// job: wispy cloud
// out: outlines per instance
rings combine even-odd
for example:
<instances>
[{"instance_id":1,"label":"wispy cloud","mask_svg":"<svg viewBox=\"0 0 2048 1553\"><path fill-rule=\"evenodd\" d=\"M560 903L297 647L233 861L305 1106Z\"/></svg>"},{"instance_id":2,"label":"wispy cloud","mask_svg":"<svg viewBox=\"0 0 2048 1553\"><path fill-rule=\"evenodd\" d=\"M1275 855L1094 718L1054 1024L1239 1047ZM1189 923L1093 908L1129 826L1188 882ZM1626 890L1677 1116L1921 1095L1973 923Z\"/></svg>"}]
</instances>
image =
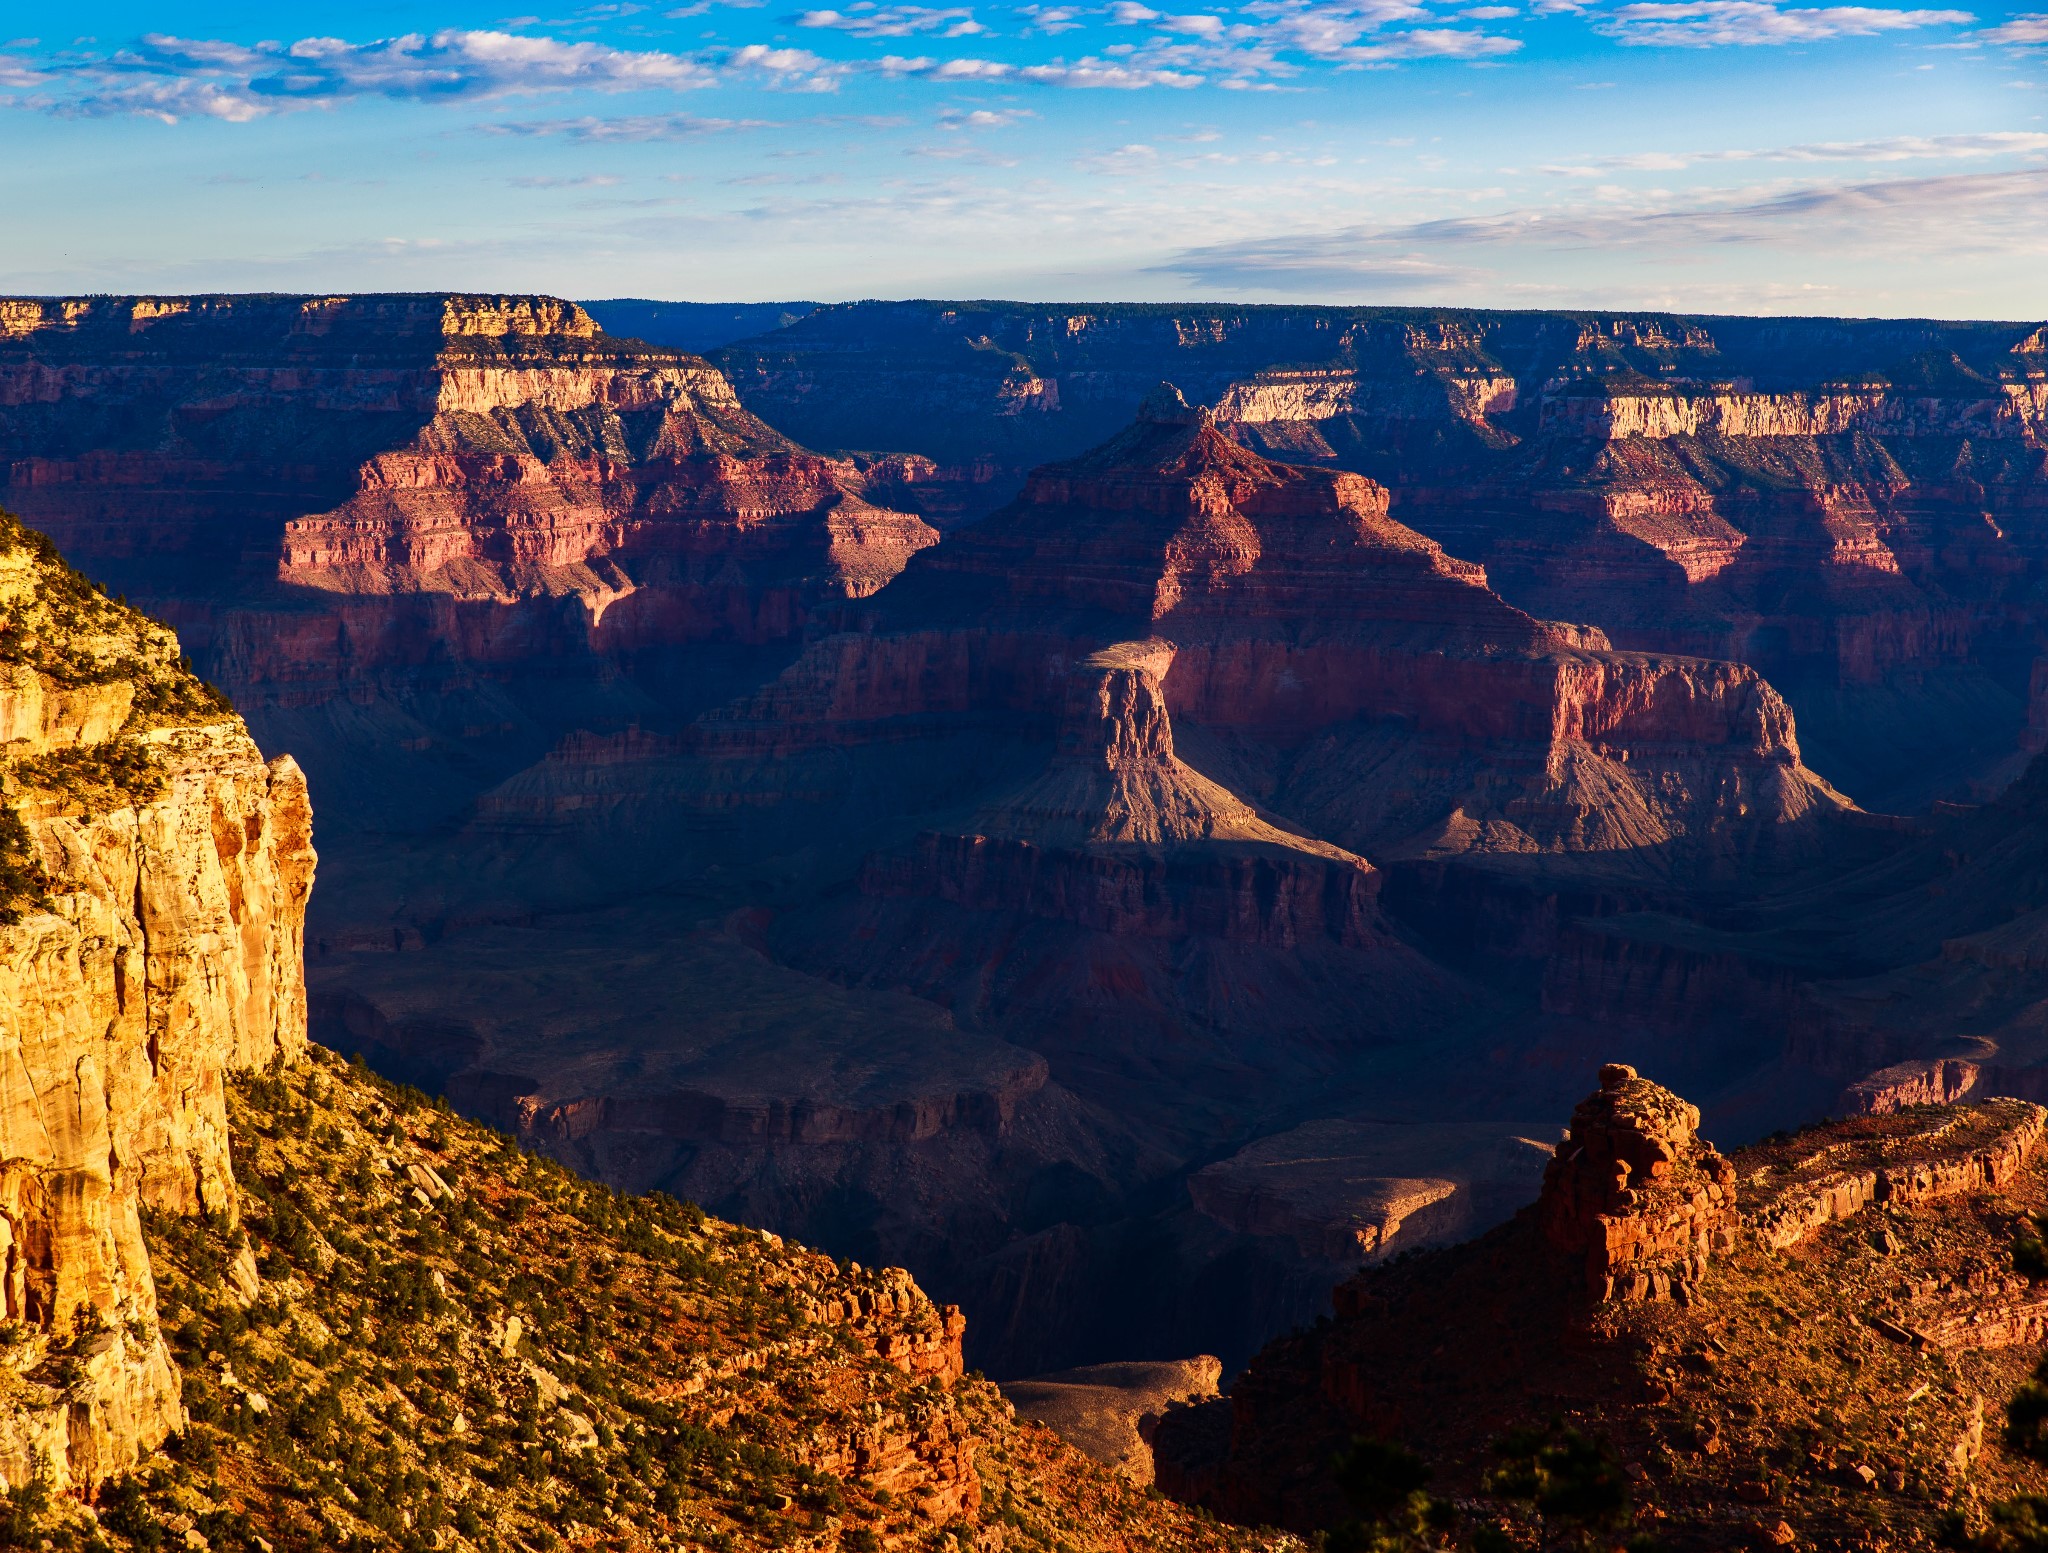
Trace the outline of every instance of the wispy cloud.
<instances>
[{"instance_id":1,"label":"wispy cloud","mask_svg":"<svg viewBox=\"0 0 2048 1553\"><path fill-rule=\"evenodd\" d=\"M1388 27L1431 20L1431 13L1413 0L1255 0L1243 9L1259 21L1251 36L1266 50L1296 54L1319 63L1365 66L1431 58L1477 60L1500 57L1520 50L1521 40L1467 28L1418 27L1388 32Z\"/></svg>"},{"instance_id":2,"label":"wispy cloud","mask_svg":"<svg viewBox=\"0 0 2048 1553\"><path fill-rule=\"evenodd\" d=\"M1599 29L1626 45L1695 47L1799 44L1940 26L1966 25L1976 19L1970 12L1946 9L1896 9L1860 6L1787 8L1761 0L1641 0L1612 11Z\"/></svg>"},{"instance_id":3,"label":"wispy cloud","mask_svg":"<svg viewBox=\"0 0 2048 1553\"><path fill-rule=\"evenodd\" d=\"M504 135L559 136L582 142L661 142L685 140L743 130L778 127L772 120L715 118L674 113L607 118L596 116L516 122L487 123L479 127L487 133Z\"/></svg>"},{"instance_id":4,"label":"wispy cloud","mask_svg":"<svg viewBox=\"0 0 2048 1553\"><path fill-rule=\"evenodd\" d=\"M1012 81L1067 88L1140 89L1151 87L1185 88L1202 85L1206 77L1196 73L1089 57L1078 60L1019 66L1003 61L979 58L944 60L928 56L890 56L876 62L875 68L890 76L915 77L952 82L989 82Z\"/></svg>"},{"instance_id":5,"label":"wispy cloud","mask_svg":"<svg viewBox=\"0 0 2048 1553\"><path fill-rule=\"evenodd\" d=\"M980 58L941 59L931 56L902 56L884 55L872 67L884 75L896 77L915 77L958 82L1006 80L1019 74L1018 67L1007 62Z\"/></svg>"},{"instance_id":6,"label":"wispy cloud","mask_svg":"<svg viewBox=\"0 0 2048 1553\"><path fill-rule=\"evenodd\" d=\"M2048 44L2048 14L2035 13L2013 17L2001 25L1984 30L1977 36L1992 43L2029 45Z\"/></svg>"},{"instance_id":7,"label":"wispy cloud","mask_svg":"<svg viewBox=\"0 0 2048 1553\"><path fill-rule=\"evenodd\" d=\"M2003 172L1804 186L1767 194L1712 190L1687 200L1648 196L1598 209L1530 209L1395 225L1350 227L1255 238L1189 248L1158 269L1218 289L1302 291L1394 287L1401 275L1424 276L1493 249L1510 254L1636 251L1653 255L1689 256L1734 245L1786 248L1838 257L1916 253L1930 229L1942 232L1944 252L2015 255L2033 252L2048 236L2048 167Z\"/></svg>"},{"instance_id":8,"label":"wispy cloud","mask_svg":"<svg viewBox=\"0 0 2048 1553\"><path fill-rule=\"evenodd\" d=\"M1815 163L1832 162L1893 162L1915 160L1960 160L2048 152L2048 133L2013 131L1929 137L1900 136L1858 141L1814 142L1771 148L1675 152L1633 152L1594 158L1578 164L1548 166L1543 171L1568 176L1602 176L1619 171L1665 172L1718 163L1759 162Z\"/></svg>"},{"instance_id":9,"label":"wispy cloud","mask_svg":"<svg viewBox=\"0 0 2048 1553\"><path fill-rule=\"evenodd\" d=\"M933 32L948 39L983 34L987 29L975 19L971 8L934 8L912 5L855 4L845 12L830 9L805 11L792 18L797 25L808 28L837 30L860 38L895 38Z\"/></svg>"},{"instance_id":10,"label":"wispy cloud","mask_svg":"<svg viewBox=\"0 0 2048 1553\"><path fill-rule=\"evenodd\" d=\"M940 129L954 132L989 130L1009 127L1039 116L1029 109L947 109L938 114L937 125Z\"/></svg>"},{"instance_id":11,"label":"wispy cloud","mask_svg":"<svg viewBox=\"0 0 2048 1553\"><path fill-rule=\"evenodd\" d=\"M618 177L610 175L587 175L567 177L556 177L532 175L515 177L507 181L514 187L529 189L575 189L617 186L621 181Z\"/></svg>"},{"instance_id":12,"label":"wispy cloud","mask_svg":"<svg viewBox=\"0 0 2048 1553\"><path fill-rule=\"evenodd\" d=\"M1115 0L1110 9L1110 17L1113 23L1126 26L1147 25L1164 32L1184 34L1202 38L1215 38L1223 36L1228 25L1223 17L1208 13L1170 14L1161 12L1131 0Z\"/></svg>"},{"instance_id":13,"label":"wispy cloud","mask_svg":"<svg viewBox=\"0 0 2048 1553\"><path fill-rule=\"evenodd\" d=\"M1018 14L1025 18L1029 29L1047 34L1055 34L1083 27L1082 17L1089 13L1083 8L1077 6L1032 4L1018 8Z\"/></svg>"}]
</instances>

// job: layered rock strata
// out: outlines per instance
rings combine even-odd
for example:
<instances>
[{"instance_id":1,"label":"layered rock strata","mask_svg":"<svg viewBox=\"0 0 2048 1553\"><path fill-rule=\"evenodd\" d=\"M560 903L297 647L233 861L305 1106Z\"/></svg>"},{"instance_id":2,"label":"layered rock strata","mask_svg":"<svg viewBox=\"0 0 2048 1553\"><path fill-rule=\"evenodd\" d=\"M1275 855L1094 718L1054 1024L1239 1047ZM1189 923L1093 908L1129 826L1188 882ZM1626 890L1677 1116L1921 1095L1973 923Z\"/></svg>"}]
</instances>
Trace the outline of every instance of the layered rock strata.
<instances>
[{"instance_id":1,"label":"layered rock strata","mask_svg":"<svg viewBox=\"0 0 2048 1553\"><path fill-rule=\"evenodd\" d=\"M2030 325L1458 311L1395 308L1049 307L995 303L864 303L822 308L789 327L727 348L718 357L750 407L816 446L912 451L959 481L979 470L986 511L1007 498L1034 465L1095 443L1151 377L1169 376L1215 407L1229 434L1274 457L1352 468L1390 488L1401 520L1485 566L1504 595L1536 613L1594 622L1625 647L1741 659L1758 668L1799 706L1822 771L1865 803L1904 804L1990 780L2015 749L2041 630L2026 582L2041 564L2044 374ZM1943 758L1903 757L1934 744Z\"/></svg>"},{"instance_id":2,"label":"layered rock strata","mask_svg":"<svg viewBox=\"0 0 2048 1553\"><path fill-rule=\"evenodd\" d=\"M1748 1231L1771 1250L1787 1250L1830 1222L1847 1218L1874 1204L1912 1205L1940 1198L2002 1191L2010 1186L2035 1154L2048 1127L2048 1109L2030 1102L1995 1098L1967 1111L1946 1106L1889 1117L1890 1126L1870 1122L1858 1130L1852 1143L1834 1143L1815 1149L1765 1143L1750 1152L1756 1161L1750 1180L1760 1199L1743 1213Z\"/></svg>"},{"instance_id":3,"label":"layered rock strata","mask_svg":"<svg viewBox=\"0 0 2048 1553\"><path fill-rule=\"evenodd\" d=\"M1203 1355L1191 1359L1171 1361L1134 1361L1094 1365L1008 1383L1001 1390L1019 1418L1045 1424L1078 1449L1112 1467L1141 1486L1152 1486L1154 1475L1149 1439L1164 1414L1173 1408L1215 1399L1223 1367L1215 1356Z\"/></svg>"},{"instance_id":4,"label":"layered rock strata","mask_svg":"<svg viewBox=\"0 0 2048 1553\"><path fill-rule=\"evenodd\" d=\"M160 1337L141 1212L237 1216L223 1089L228 1074L296 1056L304 1047L303 923L314 863L306 782L288 755L266 763L238 719L182 669L171 633L100 596L62 566L45 543L0 519L0 595L8 676L0 697L0 777L14 840L0 943L0 1039L7 1046L0 1092L0 1310L17 1336L6 1357L12 1379L0 1411L0 1473L16 1487L45 1469L53 1486L86 1488L130 1465L184 1421L178 1386Z\"/></svg>"},{"instance_id":5,"label":"layered rock strata","mask_svg":"<svg viewBox=\"0 0 2048 1553\"><path fill-rule=\"evenodd\" d=\"M1330 1265L1332 1276L1348 1276L1358 1265L1479 1233L1521 1208L1552 1158L1553 1144L1540 1140L1541 1127L1515 1129L1480 1122L1394 1123L1330 1118L1313 1121L1261 1140L1191 1175L1187 1185L1196 1211L1237 1233L1290 1239L1305 1256Z\"/></svg>"},{"instance_id":6,"label":"layered rock strata","mask_svg":"<svg viewBox=\"0 0 2048 1553\"><path fill-rule=\"evenodd\" d=\"M821 607L874 592L936 535L916 518L866 503L856 470L801 450L742 410L721 375L695 356L604 336L579 307L543 297L433 296L110 298L26 302L0 348L0 493L89 570L172 618L205 668L271 733L303 738L317 787L333 769L339 819L404 828L408 817L340 777L365 721L378 730L393 784L443 807L512 771L576 728L678 716L714 700ZM634 677L636 666L674 670L673 654L702 647L684 673Z\"/></svg>"},{"instance_id":7,"label":"layered rock strata","mask_svg":"<svg viewBox=\"0 0 2048 1553\"><path fill-rule=\"evenodd\" d=\"M1174 646L1161 681L1165 706L1239 745L1267 750L1246 764L1267 774L1256 796L1353 851L1606 854L1626 869L1724 869L1811 844L1812 821L1847 806L1801 763L1790 712L1770 687L1741 665L1614 653L1584 631L1534 620L1487 591L1484 574L1387 517L1387 493L1359 477L1271 463L1228 442L1211 417L1168 388L1151 398L1136 425L1084 458L1036 472L1019 502L928 556L860 618L858 633L826 639L729 723L706 723L706 743L772 724L788 742L857 739L926 721L998 711L1041 719L1064 699L1064 665L1135 627Z\"/></svg>"}]
</instances>

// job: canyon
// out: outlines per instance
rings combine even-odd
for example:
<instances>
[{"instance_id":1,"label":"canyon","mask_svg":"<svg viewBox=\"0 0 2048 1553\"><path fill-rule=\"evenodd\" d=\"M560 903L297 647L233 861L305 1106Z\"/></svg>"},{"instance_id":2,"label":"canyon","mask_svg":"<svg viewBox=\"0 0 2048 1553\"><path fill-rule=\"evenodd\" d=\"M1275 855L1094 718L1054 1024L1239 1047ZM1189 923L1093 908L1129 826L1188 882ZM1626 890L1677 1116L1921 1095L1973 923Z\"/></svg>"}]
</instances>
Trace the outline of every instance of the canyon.
<instances>
[{"instance_id":1,"label":"canyon","mask_svg":"<svg viewBox=\"0 0 2048 1553\"><path fill-rule=\"evenodd\" d=\"M664 1191L870 1264L899 1264L969 1315L966 1359L1004 1380L1114 1361L1218 1355L1230 1373L1365 1261L1484 1231L1525 1200L1593 1062L1621 1059L1666 1077L1732 1138L1922 1099L2038 1092L2039 882L2025 860L2047 723L2038 600L2047 375L2036 326L1372 309L885 303L728 308L444 296L14 299L0 311L0 498L87 572L168 620L265 749L294 753L321 818L322 884L306 919L312 1033L619 1188Z\"/></svg>"}]
</instances>

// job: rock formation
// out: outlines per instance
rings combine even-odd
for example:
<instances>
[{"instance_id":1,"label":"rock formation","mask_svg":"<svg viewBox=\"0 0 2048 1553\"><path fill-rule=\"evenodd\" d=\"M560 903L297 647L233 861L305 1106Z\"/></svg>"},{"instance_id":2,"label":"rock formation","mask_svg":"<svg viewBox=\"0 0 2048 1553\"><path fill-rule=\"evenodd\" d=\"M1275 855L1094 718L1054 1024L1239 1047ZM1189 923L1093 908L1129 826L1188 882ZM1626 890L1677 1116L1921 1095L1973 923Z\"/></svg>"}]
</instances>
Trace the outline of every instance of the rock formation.
<instances>
[{"instance_id":1,"label":"rock formation","mask_svg":"<svg viewBox=\"0 0 2048 1553\"><path fill-rule=\"evenodd\" d=\"M1827 780L1904 797L2017 772L2022 703L2048 705L2031 635L2040 357L2011 326L1372 310L861 305L820 309L718 360L608 334L569 302L458 296L18 300L0 338L0 482L93 572L163 607L266 744L298 753L323 816L324 883L308 940L316 1032L623 1186L669 1189L870 1261L906 1261L940 1297L972 1304L971 1362L1020 1375L1138 1351L1244 1356L1260 1337L1316 1314L1336 1251L1374 1254L1491 1223L1520 1173L1421 1141L1432 1125L1549 1139L1577 1096L1567 1075L1616 1054L1685 1087L1723 1138L1795 1123L1892 1063L1977 1063L1980 1093L2033 1093L2037 886L1991 835L2030 800L1912 820L1857 810ZM6 725L100 739L128 715L104 686L8 672Z\"/></svg>"},{"instance_id":2,"label":"rock formation","mask_svg":"<svg viewBox=\"0 0 2048 1553\"><path fill-rule=\"evenodd\" d=\"M1222 1366L1213 1355L1184 1360L1101 1364L1012 1382L1001 1387L1004 1397L1022 1418L1046 1424L1075 1447L1122 1472L1138 1485L1150 1487L1154 1477L1149 1437L1169 1408L1215 1399Z\"/></svg>"},{"instance_id":3,"label":"rock formation","mask_svg":"<svg viewBox=\"0 0 2048 1553\"><path fill-rule=\"evenodd\" d=\"M10 1541L165 1546L332 1546L420 1535L459 1550L584 1522L634 1526L637 1547L691 1533L766 1547L850 1519L874 1549L920 1545L940 1529L975 1541L989 1490L1005 1526L1078 1549L1223 1548L1229 1540L1015 1420L990 1384L964 1374L961 1312L933 1304L902 1269L845 1266L672 1200L632 1204L307 1047L301 958L314 859L305 782L288 756L266 763L220 694L189 674L171 632L93 589L41 537L0 517L0 782L0 1043L0 1313L7 1334L0 1448Z\"/></svg>"},{"instance_id":4,"label":"rock formation","mask_svg":"<svg viewBox=\"0 0 2048 1553\"><path fill-rule=\"evenodd\" d=\"M1330 1118L1313 1121L1260 1140L1192 1174L1187 1185L1195 1210L1229 1230L1260 1237L1286 1237L1307 1257L1325 1264L1334 1283L1360 1266L1422 1246L1470 1238L1520 1209L1552 1158L1553 1144L1525 1134L1546 1131L1540 1125L1521 1129L1481 1122L1392 1122Z\"/></svg>"},{"instance_id":5,"label":"rock formation","mask_svg":"<svg viewBox=\"0 0 2048 1553\"><path fill-rule=\"evenodd\" d=\"M787 669L673 736L641 731L571 742L488 796L454 850L465 861L415 885L416 918L331 945L315 973L334 990L330 1035L617 1180L669 1186L869 1256L878 1218L902 1238L880 1248L980 1312L977 1362L1025 1374L1089 1355L1069 1321L1097 1321L1158 1209L1127 1219L1129 1196L1244 1145L1247 1095L1275 1106L1273 1131L1366 1105L1432 1036L1487 1017L1481 991L1416 951L1383 910L1384 857L1475 878L1569 878L1618 893L1806 862L1848 806L1801 764L1788 711L1741 665L1615 653L1594 632L1535 620L1490 593L1481 572L1388 518L1386 492L1356 475L1277 464L1241 448L1173 389L1159 389L1134 423L1093 453L1040 470L1011 508L919 555L889 587L819 625ZM688 950L627 970L614 932L593 914L527 929L520 880L548 871L618 887L656 862L728 908L686 926ZM1274 1270L1256 1301L1316 1302L1321 1254L1230 1213L1175 1222L1173 1244L1219 1270L1247 1236ZM815 1009L803 1072L738 1054L792 1048L754 1020L771 983ZM535 987L530 946L544 941L553 967L605 965L609 1003L645 1009L630 1020ZM1148 1258L1147 1286L1190 1307L1176 1341L1239 1357L1245 1340L1203 1324L1177 1252ZM711 1016L671 1004L674 964L721 988ZM1102 1298L1067 1296L1057 1317L1037 1307L1073 1279L1108 1279ZM903 1203L901 1185L938 1172L954 1185ZM872 1193L902 1206L890 1218L845 1208ZM579 1032L527 1014L560 1005Z\"/></svg>"},{"instance_id":6,"label":"rock formation","mask_svg":"<svg viewBox=\"0 0 2048 1553\"><path fill-rule=\"evenodd\" d=\"M1693 1299L1712 1254L1733 1248L1737 1219L1735 1166L1697 1137L1699 1110L1620 1063L1601 1070L1599 1090L1574 1110L1568 1136L1546 1171L1538 1211L1546 1239L1556 1249L1583 1257L1588 1291L1603 1300Z\"/></svg>"},{"instance_id":7,"label":"rock formation","mask_svg":"<svg viewBox=\"0 0 2048 1553\"><path fill-rule=\"evenodd\" d=\"M212 1214L232 1225L237 1212L223 1092L227 1075L298 1055L304 1046L303 922L314 862L305 780L287 755L266 764L237 717L183 667L171 633L99 594L60 562L47 541L0 517L0 651L7 658L0 702L1 838L10 897L0 903L0 1031L6 1076L0 1100L0 1313L10 1325L8 1396L0 1407L0 1475L19 1487L45 1463L53 1487L87 1487L129 1466L183 1422L178 1385L160 1338L141 1213Z\"/></svg>"}]
</instances>

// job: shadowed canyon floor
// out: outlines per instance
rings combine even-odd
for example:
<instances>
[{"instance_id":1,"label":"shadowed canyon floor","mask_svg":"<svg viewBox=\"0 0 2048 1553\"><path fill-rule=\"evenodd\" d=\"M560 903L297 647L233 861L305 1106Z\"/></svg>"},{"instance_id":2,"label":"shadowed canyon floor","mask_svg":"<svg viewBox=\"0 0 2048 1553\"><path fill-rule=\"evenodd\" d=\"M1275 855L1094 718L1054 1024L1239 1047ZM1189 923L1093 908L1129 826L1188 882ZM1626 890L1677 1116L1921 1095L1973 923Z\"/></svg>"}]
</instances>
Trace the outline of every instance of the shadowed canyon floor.
<instances>
[{"instance_id":1,"label":"shadowed canyon floor","mask_svg":"<svg viewBox=\"0 0 2048 1553\"><path fill-rule=\"evenodd\" d=\"M1652 1064L1738 1137L1839 1109L1842 1090L1887 1065L1970 1063L1988 1092L2033 1094L2045 966L2024 937L2042 898L2026 860L2034 718L2043 474L2039 333L2030 327L1382 310L793 305L755 319L606 303L600 318L693 345L767 328L714 357L605 333L576 305L537 297L22 300L0 336L0 495L83 566L170 617L264 742L303 761L322 817L323 881L308 923L314 1031L617 1186L664 1189L869 1262L901 1263L971 1313L969 1359L1003 1376L1210 1351L1233 1368L1365 1258L1481 1230L1511 1209L1596 1059Z\"/></svg>"}]
</instances>

